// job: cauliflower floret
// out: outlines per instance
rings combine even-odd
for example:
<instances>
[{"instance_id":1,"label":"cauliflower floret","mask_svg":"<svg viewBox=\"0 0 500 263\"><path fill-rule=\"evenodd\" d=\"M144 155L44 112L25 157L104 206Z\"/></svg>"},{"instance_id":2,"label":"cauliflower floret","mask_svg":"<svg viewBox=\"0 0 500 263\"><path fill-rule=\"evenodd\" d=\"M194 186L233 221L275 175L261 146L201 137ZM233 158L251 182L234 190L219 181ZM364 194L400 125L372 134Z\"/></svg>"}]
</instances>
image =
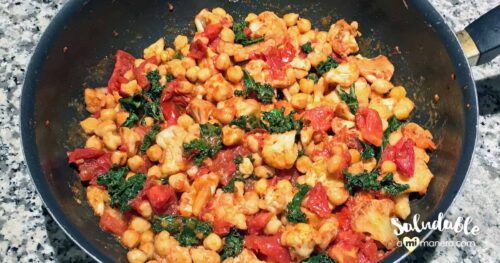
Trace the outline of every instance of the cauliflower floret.
<instances>
[{"instance_id":1,"label":"cauliflower floret","mask_svg":"<svg viewBox=\"0 0 500 263\"><path fill-rule=\"evenodd\" d=\"M206 206L208 202L212 197L216 189L219 182L219 176L214 173L209 173L201 176L194 181L189 191L182 194L179 206L180 213L184 216L189 216L193 215L198 216L202 210Z\"/></svg>"},{"instance_id":2,"label":"cauliflower floret","mask_svg":"<svg viewBox=\"0 0 500 263\"><path fill-rule=\"evenodd\" d=\"M159 39L148 47L144 49L143 54L144 52L144 58L147 59L152 57L156 57L157 61L161 61L161 54L165 47L165 40L162 38Z\"/></svg>"},{"instance_id":3,"label":"cauliflower floret","mask_svg":"<svg viewBox=\"0 0 500 263\"><path fill-rule=\"evenodd\" d=\"M166 262L186 263L190 263L194 262L192 261L189 248L180 246L176 246L171 249L169 254L166 257Z\"/></svg>"},{"instance_id":4,"label":"cauliflower floret","mask_svg":"<svg viewBox=\"0 0 500 263\"><path fill-rule=\"evenodd\" d=\"M128 156L132 156L136 154L138 149L138 145L141 141L141 137L138 133L131 129L125 127L121 127L120 130L120 134L122 138L122 142L124 142L127 146L127 154Z\"/></svg>"},{"instance_id":5,"label":"cauliflower floret","mask_svg":"<svg viewBox=\"0 0 500 263\"><path fill-rule=\"evenodd\" d=\"M252 251L245 248L244 248L240 254L233 258L229 258L223 261L223 263L265 263L265 261L260 261Z\"/></svg>"},{"instance_id":6,"label":"cauliflower floret","mask_svg":"<svg viewBox=\"0 0 500 263\"><path fill-rule=\"evenodd\" d=\"M354 204L352 207L352 217L351 226L355 232L366 232L370 234L373 239L379 241L388 249L394 248L398 240L394 232L395 227L391 223L391 214L394 208L394 202L389 199L376 200L369 197L359 195L354 198Z\"/></svg>"},{"instance_id":7,"label":"cauliflower floret","mask_svg":"<svg viewBox=\"0 0 500 263\"><path fill-rule=\"evenodd\" d=\"M214 75L209 79L205 82L204 86L206 90L206 96L207 100L217 102L224 101L233 97L233 87L219 72L218 74Z\"/></svg>"},{"instance_id":8,"label":"cauliflower floret","mask_svg":"<svg viewBox=\"0 0 500 263\"><path fill-rule=\"evenodd\" d=\"M200 11L195 17L195 18L194 22L198 32L203 32L206 25L211 24L222 23L226 26L231 28L233 20L232 16L226 13L224 15L223 13L211 12L207 9L205 8Z\"/></svg>"},{"instance_id":9,"label":"cauliflower floret","mask_svg":"<svg viewBox=\"0 0 500 263\"><path fill-rule=\"evenodd\" d=\"M349 25L343 18L331 26L328 35L328 41L331 45L334 52L344 57L352 53L358 52L359 48L355 38L358 34L358 23L355 21Z\"/></svg>"},{"instance_id":10,"label":"cauliflower floret","mask_svg":"<svg viewBox=\"0 0 500 263\"><path fill-rule=\"evenodd\" d=\"M423 129L422 127L415 123L411 122L402 127L401 132L402 130L403 136L404 136L411 139L411 140L415 142L416 146L417 146L424 149L435 150L436 146L433 141L432 142L433 137L429 130Z\"/></svg>"},{"instance_id":11,"label":"cauliflower floret","mask_svg":"<svg viewBox=\"0 0 500 263\"><path fill-rule=\"evenodd\" d=\"M167 128L159 133L156 138L156 143L162 148L164 153L164 157L163 162L160 167L163 174L170 175L177 173L185 169L185 163L182 157L183 155L183 143L185 136L186 138L187 133L184 129L178 126L174 125Z\"/></svg>"},{"instance_id":12,"label":"cauliflower floret","mask_svg":"<svg viewBox=\"0 0 500 263\"><path fill-rule=\"evenodd\" d=\"M323 221L316 232L316 234L314 237L315 243L323 250L327 248L330 243L334 240L337 235L338 231L339 223L337 218L335 217L331 217L324 220Z\"/></svg>"},{"instance_id":13,"label":"cauliflower floret","mask_svg":"<svg viewBox=\"0 0 500 263\"><path fill-rule=\"evenodd\" d=\"M358 79L359 75L359 70L356 63L350 62L340 64L337 68L329 70L325 75L325 81L329 84L333 83L338 84L343 87L349 87Z\"/></svg>"},{"instance_id":14,"label":"cauliflower floret","mask_svg":"<svg viewBox=\"0 0 500 263\"><path fill-rule=\"evenodd\" d=\"M294 164L298 156L298 150L297 146L295 142L296 131L290 131L285 133L279 134L272 134L265 139L264 142L262 153L263 158L266 163L271 166L278 169L290 169Z\"/></svg>"},{"instance_id":15,"label":"cauliflower floret","mask_svg":"<svg viewBox=\"0 0 500 263\"><path fill-rule=\"evenodd\" d=\"M281 242L283 246L288 246L291 251L292 258L297 260L301 260L310 256L314 249L315 244L314 239L316 232L313 227L308 224L303 223L299 223L294 225L288 225L283 233L281 237Z\"/></svg>"},{"instance_id":16,"label":"cauliflower floret","mask_svg":"<svg viewBox=\"0 0 500 263\"><path fill-rule=\"evenodd\" d=\"M271 212L275 214L281 213L286 207L289 202L293 199L294 193L294 189L291 183L287 180L279 180L275 187L269 187L266 191L264 195L263 199L259 200L259 206L260 208Z\"/></svg>"},{"instance_id":17,"label":"cauliflower floret","mask_svg":"<svg viewBox=\"0 0 500 263\"><path fill-rule=\"evenodd\" d=\"M209 119L209 117L214 109L215 109L215 107L211 102L201 99L196 98L192 100L191 101L187 108L187 112L194 118L196 122L202 124L206 123Z\"/></svg>"},{"instance_id":18,"label":"cauliflower floret","mask_svg":"<svg viewBox=\"0 0 500 263\"><path fill-rule=\"evenodd\" d=\"M382 55L370 59L359 56L353 57L348 60L355 62L359 69L361 77L362 75L369 83L373 82L377 79L384 79L388 81L392 78L394 71L394 67L392 63L388 60L386 56Z\"/></svg>"},{"instance_id":19,"label":"cauliflower floret","mask_svg":"<svg viewBox=\"0 0 500 263\"><path fill-rule=\"evenodd\" d=\"M209 211L203 215L203 219L207 221L222 220L227 222L239 229L247 230L246 218L243 207L244 207L245 200L243 196L243 189L244 185L240 182L236 182L235 185L235 193L225 193L219 189L215 194L208 208Z\"/></svg>"},{"instance_id":20,"label":"cauliflower floret","mask_svg":"<svg viewBox=\"0 0 500 263\"><path fill-rule=\"evenodd\" d=\"M394 172L394 181L400 184L408 184L409 188L404 192L408 193L413 192L417 192L422 195L426 193L429 184L433 177L433 175L424 160L415 158L415 171L412 177L405 176L398 172Z\"/></svg>"},{"instance_id":21,"label":"cauliflower floret","mask_svg":"<svg viewBox=\"0 0 500 263\"><path fill-rule=\"evenodd\" d=\"M89 185L91 186L87 187L86 192L87 199L95 214L99 216L102 216L105 207L105 203L108 203L110 198L108 192L105 190L95 186Z\"/></svg>"},{"instance_id":22,"label":"cauliflower floret","mask_svg":"<svg viewBox=\"0 0 500 263\"><path fill-rule=\"evenodd\" d=\"M105 106L104 93L99 91L98 89L86 88L84 91L84 99L86 106L87 111L91 112L89 113L94 113L98 112L101 108Z\"/></svg>"},{"instance_id":23,"label":"cauliflower floret","mask_svg":"<svg viewBox=\"0 0 500 263\"><path fill-rule=\"evenodd\" d=\"M193 263L203 263L207 262L214 263L219 263L220 261L220 257L218 253L217 255L217 252L211 250L207 250L201 246L199 247L190 249L190 253Z\"/></svg>"},{"instance_id":24,"label":"cauliflower floret","mask_svg":"<svg viewBox=\"0 0 500 263\"><path fill-rule=\"evenodd\" d=\"M283 43L286 36L287 28L285 22L273 12L265 11L259 14L259 21L252 21L249 27L252 32L252 37L257 37L264 36L265 40L273 40L277 43ZM253 23L257 23L259 25L254 26Z\"/></svg>"}]
</instances>

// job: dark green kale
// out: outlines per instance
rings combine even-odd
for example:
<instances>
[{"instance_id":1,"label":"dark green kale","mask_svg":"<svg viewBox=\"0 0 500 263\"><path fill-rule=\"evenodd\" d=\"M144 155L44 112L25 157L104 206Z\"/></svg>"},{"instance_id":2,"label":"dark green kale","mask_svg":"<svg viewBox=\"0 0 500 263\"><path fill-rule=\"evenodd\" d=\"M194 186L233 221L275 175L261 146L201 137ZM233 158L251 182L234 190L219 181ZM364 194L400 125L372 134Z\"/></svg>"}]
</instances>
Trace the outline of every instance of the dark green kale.
<instances>
[{"instance_id":1,"label":"dark green kale","mask_svg":"<svg viewBox=\"0 0 500 263\"><path fill-rule=\"evenodd\" d=\"M303 119L296 120L294 119L295 111L290 112L286 117L284 113L285 109L281 108L282 109L273 109L267 112L263 112L262 120L264 121L264 128L271 133L283 133L289 131L295 130L300 131L303 125Z\"/></svg>"},{"instance_id":2,"label":"dark green kale","mask_svg":"<svg viewBox=\"0 0 500 263\"><path fill-rule=\"evenodd\" d=\"M240 254L243 249L243 236L239 233L237 229L233 228L231 228L229 233L224 239L224 245L221 251L220 252L221 261L223 261L228 258L235 257Z\"/></svg>"},{"instance_id":3,"label":"dark green kale","mask_svg":"<svg viewBox=\"0 0 500 263\"><path fill-rule=\"evenodd\" d=\"M129 177L126 181L125 177L130 170L126 167L113 166L109 171L104 174L97 177L97 183L106 186L110 196L110 205L113 207L119 207L122 212L130 211L129 201L135 197L143 188L146 177L143 173L137 173L136 175Z\"/></svg>"},{"instance_id":4,"label":"dark green kale","mask_svg":"<svg viewBox=\"0 0 500 263\"><path fill-rule=\"evenodd\" d=\"M386 130L385 130L383 134L382 149L383 147L384 149L388 142L389 135L393 132L399 129L404 123L400 121L399 121L394 115L390 117L388 121L388 126Z\"/></svg>"},{"instance_id":5,"label":"dark green kale","mask_svg":"<svg viewBox=\"0 0 500 263\"><path fill-rule=\"evenodd\" d=\"M125 121L122 125L124 127L130 128L134 126L137 121L139 121L139 117L134 113L129 113L129 115Z\"/></svg>"},{"instance_id":6,"label":"dark green kale","mask_svg":"<svg viewBox=\"0 0 500 263\"><path fill-rule=\"evenodd\" d=\"M244 45L242 46L246 46L254 44L260 42L264 40L264 37L261 37L253 39L246 35L244 31L245 27L246 27L250 24L249 23L245 21L241 21L243 22L235 23L233 24L233 28L232 28L235 35L235 43L238 43Z\"/></svg>"},{"instance_id":7,"label":"dark green kale","mask_svg":"<svg viewBox=\"0 0 500 263\"><path fill-rule=\"evenodd\" d=\"M242 163L243 162L243 158L245 158L241 155L237 155L234 160L235 165L238 165Z\"/></svg>"},{"instance_id":8,"label":"dark green kale","mask_svg":"<svg viewBox=\"0 0 500 263\"><path fill-rule=\"evenodd\" d=\"M322 252L308 258L300 262L303 263L336 263L335 261L326 254Z\"/></svg>"},{"instance_id":9,"label":"dark green kale","mask_svg":"<svg viewBox=\"0 0 500 263\"><path fill-rule=\"evenodd\" d=\"M173 59L179 59L180 60L184 58L184 56L179 52L177 52L173 57Z\"/></svg>"},{"instance_id":10,"label":"dark green kale","mask_svg":"<svg viewBox=\"0 0 500 263\"><path fill-rule=\"evenodd\" d=\"M328 56L327 60L320 62L315 68L316 71L320 76L329 71L330 69L335 68L339 65L332 57Z\"/></svg>"},{"instance_id":11,"label":"dark green kale","mask_svg":"<svg viewBox=\"0 0 500 263\"><path fill-rule=\"evenodd\" d=\"M170 233L182 246L191 246L200 244L212 231L212 227L209 223L201 221L197 219L189 217L185 217L176 215L161 215L157 216L154 216L152 222L152 227L153 231L157 233L162 231L166 231Z\"/></svg>"},{"instance_id":12,"label":"dark green kale","mask_svg":"<svg viewBox=\"0 0 500 263\"><path fill-rule=\"evenodd\" d=\"M362 141L361 142L363 145L364 150L363 151L361 154L361 158L364 160L370 159L371 158L375 156L375 152L374 148L370 145Z\"/></svg>"},{"instance_id":13,"label":"dark green kale","mask_svg":"<svg viewBox=\"0 0 500 263\"><path fill-rule=\"evenodd\" d=\"M156 124L151 127L151 128L145 135L142 143L140 147L140 151L143 155L151 145L156 139L156 136L159 132L161 128L162 127L158 124Z\"/></svg>"},{"instance_id":14,"label":"dark green kale","mask_svg":"<svg viewBox=\"0 0 500 263\"><path fill-rule=\"evenodd\" d=\"M312 52L313 50L311 44L311 42L308 42L306 43L301 46L301 50L306 54L308 54Z\"/></svg>"},{"instance_id":15,"label":"dark green kale","mask_svg":"<svg viewBox=\"0 0 500 263\"><path fill-rule=\"evenodd\" d=\"M206 123L200 125L201 137L200 139L195 139L188 143L183 144L184 151L192 156L193 156L195 164L199 167L205 158L210 157L214 157L221 148L222 150L222 143L221 134L222 136L221 126L217 124Z\"/></svg>"},{"instance_id":16,"label":"dark green kale","mask_svg":"<svg viewBox=\"0 0 500 263\"><path fill-rule=\"evenodd\" d=\"M386 193L392 196L395 196L404 191L410 186L406 184L400 184L396 183L393 179L393 174L389 173L380 181L377 180L379 173L378 169L371 172L365 172L355 175L351 174L344 169L343 173L347 181L345 187L349 192L352 196L354 194L354 190L358 189L370 191L377 191L381 189Z\"/></svg>"},{"instance_id":17,"label":"dark green kale","mask_svg":"<svg viewBox=\"0 0 500 263\"><path fill-rule=\"evenodd\" d=\"M236 166L236 170L229 181L228 181L227 185L223 186L222 188L223 192L229 193L230 192L234 192L235 182L239 181L243 182L246 180L245 179L239 170L239 166L243 161L243 159L244 157L240 155L237 155L234 160L233 162L234 162ZM254 159L250 156L246 158L250 158Z\"/></svg>"},{"instance_id":18,"label":"dark green kale","mask_svg":"<svg viewBox=\"0 0 500 263\"><path fill-rule=\"evenodd\" d=\"M313 80L315 84L318 83L319 79L318 75L314 73L310 73L305 77L308 79Z\"/></svg>"},{"instance_id":19,"label":"dark green kale","mask_svg":"<svg viewBox=\"0 0 500 263\"><path fill-rule=\"evenodd\" d=\"M307 223L307 218L304 212L302 212L300 208L301 204L302 201L310 189L309 185L303 184L297 184L296 186L298 187L298 191L294 196L292 200L287 206L287 219L289 222L296 223Z\"/></svg>"},{"instance_id":20,"label":"dark green kale","mask_svg":"<svg viewBox=\"0 0 500 263\"><path fill-rule=\"evenodd\" d=\"M234 125L239 127L247 132L258 128L262 128L265 126L264 125L258 117L254 115L243 115L239 117L230 122L230 125Z\"/></svg>"},{"instance_id":21,"label":"dark green kale","mask_svg":"<svg viewBox=\"0 0 500 263\"><path fill-rule=\"evenodd\" d=\"M298 153L298 157L305 156L306 156L305 151L305 150L306 149L302 148L300 149L299 149Z\"/></svg>"},{"instance_id":22,"label":"dark green kale","mask_svg":"<svg viewBox=\"0 0 500 263\"><path fill-rule=\"evenodd\" d=\"M352 85L348 93L346 93L342 88L338 88L337 90L341 99L346 103L353 114L356 114L359 107L359 106L355 92L355 90L353 86Z\"/></svg>"},{"instance_id":23,"label":"dark green kale","mask_svg":"<svg viewBox=\"0 0 500 263\"><path fill-rule=\"evenodd\" d=\"M244 75L243 79L245 90L235 90L234 93L235 96L239 96L246 97L252 94L254 95L256 99L264 104L268 104L272 103L272 100L274 96L274 90L270 84L264 84L256 82L253 79L247 71L244 71Z\"/></svg>"},{"instance_id":24,"label":"dark green kale","mask_svg":"<svg viewBox=\"0 0 500 263\"><path fill-rule=\"evenodd\" d=\"M385 193L391 196L396 196L409 188L409 184L402 184L396 183L393 179L393 175L392 173L388 173L382 180L381 182L380 182Z\"/></svg>"}]
</instances>

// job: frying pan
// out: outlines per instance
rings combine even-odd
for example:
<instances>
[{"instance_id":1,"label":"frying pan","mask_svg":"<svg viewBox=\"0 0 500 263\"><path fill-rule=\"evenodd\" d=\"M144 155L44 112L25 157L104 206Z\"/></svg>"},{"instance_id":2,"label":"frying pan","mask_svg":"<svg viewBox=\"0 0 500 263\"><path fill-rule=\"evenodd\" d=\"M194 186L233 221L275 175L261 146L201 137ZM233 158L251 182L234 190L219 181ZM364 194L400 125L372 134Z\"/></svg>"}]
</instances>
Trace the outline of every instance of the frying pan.
<instances>
[{"instance_id":1,"label":"frying pan","mask_svg":"<svg viewBox=\"0 0 500 263\"><path fill-rule=\"evenodd\" d=\"M51 215L70 238L95 259L102 262L125 261L126 250L109 234L100 230L97 218L85 201L84 190L75 172L67 164L66 152L72 148L82 146L84 141L77 122L85 116L82 94L85 87L105 86L113 66L113 55L116 49L124 49L136 55L142 54L142 49L163 36L170 44L178 33L189 35L194 32L193 17L201 8L221 6L240 21L248 12L275 11L279 16L289 12L297 12L310 19L316 27L326 30L328 25L341 18L358 21L363 36L359 39L361 54L368 57L382 53L389 57L397 69L392 82L405 86L417 106L411 120L427 127L434 135L440 147L432 155L429 165L435 176L425 196L412 197L412 214L419 213L422 221L433 221L440 212L445 212L453 201L466 175L475 145L478 108L476 89L466 57L456 36L428 2L420 0L411 1L367 0L356 1L334 0L325 1L305 0L294 1L274 0L252 1L185 0L173 2L174 10L169 12L166 0L133 1L89 0L73 0L65 5L46 30L33 55L26 74L21 101L21 133L25 157L35 185ZM500 53L499 7L466 28L459 36L462 41L468 43L465 50L472 63L484 63ZM384 260L390 262L401 260L408 254L405 248L398 248ZM429 231L411 234L425 240L430 235Z\"/></svg>"}]
</instances>

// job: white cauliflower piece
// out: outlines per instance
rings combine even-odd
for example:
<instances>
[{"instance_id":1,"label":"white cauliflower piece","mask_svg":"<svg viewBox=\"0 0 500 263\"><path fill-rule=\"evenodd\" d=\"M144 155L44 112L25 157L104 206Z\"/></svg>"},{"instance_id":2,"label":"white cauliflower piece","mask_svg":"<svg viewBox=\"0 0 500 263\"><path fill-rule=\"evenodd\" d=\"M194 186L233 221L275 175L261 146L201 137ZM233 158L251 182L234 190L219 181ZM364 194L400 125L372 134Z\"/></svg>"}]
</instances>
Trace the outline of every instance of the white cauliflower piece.
<instances>
[{"instance_id":1,"label":"white cauliflower piece","mask_svg":"<svg viewBox=\"0 0 500 263\"><path fill-rule=\"evenodd\" d=\"M333 51L343 57L347 57L349 54L354 53L359 51L359 47L357 43L355 38L358 34L358 23L355 21L349 24L343 19L341 19L331 26L327 36L328 40L332 47Z\"/></svg>"},{"instance_id":2,"label":"white cauliflower piece","mask_svg":"<svg viewBox=\"0 0 500 263\"><path fill-rule=\"evenodd\" d=\"M202 124L206 123L209 119L210 116L215 107L211 102L201 99L196 98L192 100L191 101L187 107L187 112L194 118L196 122Z\"/></svg>"},{"instance_id":3,"label":"white cauliflower piece","mask_svg":"<svg viewBox=\"0 0 500 263\"><path fill-rule=\"evenodd\" d=\"M283 233L281 237L281 241L282 245L289 247L293 259L300 260L308 258L313 251L315 246L314 237L317 234L313 227L308 224L303 223L299 223L294 225L288 225Z\"/></svg>"},{"instance_id":4,"label":"white cauliflower piece","mask_svg":"<svg viewBox=\"0 0 500 263\"><path fill-rule=\"evenodd\" d=\"M279 134L272 134L265 139L263 148L262 153L263 158L266 163L271 166L278 169L288 169L292 168L298 156L298 150L297 146L295 142L296 131L290 131L285 133Z\"/></svg>"},{"instance_id":5,"label":"white cauliflower piece","mask_svg":"<svg viewBox=\"0 0 500 263\"><path fill-rule=\"evenodd\" d=\"M293 198L295 192L293 187L291 183L287 180L279 180L275 187L271 187L267 189L264 195L263 199L259 200L259 206L260 208L271 212L275 214L279 214L285 209L287 205Z\"/></svg>"},{"instance_id":6,"label":"white cauliflower piece","mask_svg":"<svg viewBox=\"0 0 500 263\"><path fill-rule=\"evenodd\" d=\"M245 248L244 248L242 252L240 254L233 258L229 258L223 261L223 263L265 263L265 261L260 261L252 251Z\"/></svg>"},{"instance_id":7,"label":"white cauliflower piece","mask_svg":"<svg viewBox=\"0 0 500 263\"><path fill-rule=\"evenodd\" d=\"M156 138L156 142L163 150L164 154L163 158L163 162L160 167L163 174L170 175L177 173L185 169L185 163L182 157L183 155L183 141L187 134L187 132L181 127L175 125L167 128L159 133Z\"/></svg>"},{"instance_id":8,"label":"white cauliflower piece","mask_svg":"<svg viewBox=\"0 0 500 263\"><path fill-rule=\"evenodd\" d=\"M214 263L219 263L220 261L220 257L218 253L214 251L205 249L203 246L200 246L196 248L191 248L190 251L191 258L193 263L203 263L207 262Z\"/></svg>"},{"instance_id":9,"label":"white cauliflower piece","mask_svg":"<svg viewBox=\"0 0 500 263\"><path fill-rule=\"evenodd\" d=\"M103 212L104 212L105 204L109 202L110 197L107 191L98 187L90 185L91 186L87 187L86 192L87 199L95 214L99 216L102 216Z\"/></svg>"}]
</instances>

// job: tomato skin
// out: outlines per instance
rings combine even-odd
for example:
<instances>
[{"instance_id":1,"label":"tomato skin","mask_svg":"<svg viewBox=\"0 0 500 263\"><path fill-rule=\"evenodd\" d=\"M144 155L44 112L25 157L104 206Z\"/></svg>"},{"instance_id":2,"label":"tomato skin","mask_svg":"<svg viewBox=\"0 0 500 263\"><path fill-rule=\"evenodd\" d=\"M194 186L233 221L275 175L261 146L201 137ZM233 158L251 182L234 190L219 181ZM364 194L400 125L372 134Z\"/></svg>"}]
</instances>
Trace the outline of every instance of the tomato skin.
<instances>
[{"instance_id":1,"label":"tomato skin","mask_svg":"<svg viewBox=\"0 0 500 263\"><path fill-rule=\"evenodd\" d=\"M332 128L331 127L331 122L334 116L334 109L325 106L322 106L311 109L305 111L303 117L304 119L309 121L310 125L313 129L315 131L327 131Z\"/></svg>"},{"instance_id":2,"label":"tomato skin","mask_svg":"<svg viewBox=\"0 0 500 263\"><path fill-rule=\"evenodd\" d=\"M147 73L145 70L145 66L148 64L157 64L157 60L155 56L149 58L144 61L137 67L134 66L133 69L134 75L138 84L141 88L145 88L149 85L149 81L147 78Z\"/></svg>"},{"instance_id":3,"label":"tomato skin","mask_svg":"<svg viewBox=\"0 0 500 263\"><path fill-rule=\"evenodd\" d=\"M104 210L103 214L100 219L99 224L103 230L120 236L127 230L127 226L128 224L123 215L119 212L118 211L108 207Z\"/></svg>"},{"instance_id":4,"label":"tomato skin","mask_svg":"<svg viewBox=\"0 0 500 263\"><path fill-rule=\"evenodd\" d=\"M414 147L415 143L412 140L405 137L403 137L393 146L389 146L385 148L381 156L380 164L382 164L384 160L389 160L393 161L396 165L398 171L411 178L414 174L415 168L415 158Z\"/></svg>"},{"instance_id":5,"label":"tomato skin","mask_svg":"<svg viewBox=\"0 0 500 263\"><path fill-rule=\"evenodd\" d=\"M292 262L291 257L287 248L282 246L280 241L281 233L270 236L247 235L244 240L244 246L248 249L250 249L263 255L266 257L266 260L278 263L288 263Z\"/></svg>"},{"instance_id":6,"label":"tomato skin","mask_svg":"<svg viewBox=\"0 0 500 263\"><path fill-rule=\"evenodd\" d=\"M378 252L378 251L377 247L375 243L372 239L370 239L366 241L361 245L358 255L359 261L361 263L375 263L379 261Z\"/></svg>"},{"instance_id":7,"label":"tomato skin","mask_svg":"<svg viewBox=\"0 0 500 263\"><path fill-rule=\"evenodd\" d=\"M369 108L360 108L356 115L356 126L361 133L362 138L368 143L379 147L382 143L383 132L382 121L377 111Z\"/></svg>"},{"instance_id":8,"label":"tomato skin","mask_svg":"<svg viewBox=\"0 0 500 263\"><path fill-rule=\"evenodd\" d=\"M91 181L98 176L105 173L112 167L111 154L103 151L91 148L80 148L68 153L69 163L75 163L78 167L80 179L82 181Z\"/></svg>"},{"instance_id":9,"label":"tomato skin","mask_svg":"<svg viewBox=\"0 0 500 263\"><path fill-rule=\"evenodd\" d=\"M194 59L198 60L204 58L206 53L207 47L202 41L198 39L198 40L195 41L190 45L189 52L188 56Z\"/></svg>"},{"instance_id":10,"label":"tomato skin","mask_svg":"<svg viewBox=\"0 0 500 263\"><path fill-rule=\"evenodd\" d=\"M217 37L218 39L219 34L223 27L222 27L221 23L211 23L213 24L208 24L205 28L202 34L204 36L208 38L210 43L216 39Z\"/></svg>"},{"instance_id":11,"label":"tomato skin","mask_svg":"<svg viewBox=\"0 0 500 263\"><path fill-rule=\"evenodd\" d=\"M306 207L310 210L312 211L320 217L325 218L329 217L331 213L331 210L328 205L328 199L326 191L322 184L318 182L311 190L308 194L308 199L306 203Z\"/></svg>"},{"instance_id":12,"label":"tomato skin","mask_svg":"<svg viewBox=\"0 0 500 263\"><path fill-rule=\"evenodd\" d=\"M267 224L271 219L273 215L271 212L260 212L248 218L247 219L248 233L251 234L261 234Z\"/></svg>"},{"instance_id":13,"label":"tomato skin","mask_svg":"<svg viewBox=\"0 0 500 263\"><path fill-rule=\"evenodd\" d=\"M135 57L128 53L122 50L118 50L115 56L116 60L113 72L108 82L108 90L111 94L114 91L119 91L121 84L126 82L127 80L123 77L125 73L129 70L133 69L134 65Z\"/></svg>"},{"instance_id":14,"label":"tomato skin","mask_svg":"<svg viewBox=\"0 0 500 263\"><path fill-rule=\"evenodd\" d=\"M230 231L231 226L232 228L232 224L226 221L219 219L215 219L213 223L213 227L214 233L215 233L220 236L226 236Z\"/></svg>"},{"instance_id":15,"label":"tomato skin","mask_svg":"<svg viewBox=\"0 0 500 263\"><path fill-rule=\"evenodd\" d=\"M161 105L161 108L163 116L167 124L167 126L171 126L176 124L177 122L177 120L180 116L181 115L178 111L175 104L171 102L163 102L159 105Z\"/></svg>"},{"instance_id":16,"label":"tomato skin","mask_svg":"<svg viewBox=\"0 0 500 263\"><path fill-rule=\"evenodd\" d=\"M264 54L266 62L271 72L271 77L274 79L283 79L285 71L287 64L291 62L295 56L296 50L290 42L286 42L281 48L273 47L268 48Z\"/></svg>"},{"instance_id":17,"label":"tomato skin","mask_svg":"<svg viewBox=\"0 0 500 263\"><path fill-rule=\"evenodd\" d=\"M176 202L176 197L175 192L171 186L167 185L154 185L146 191L146 196L156 214L160 214L164 212L168 209L171 204Z\"/></svg>"},{"instance_id":18,"label":"tomato skin","mask_svg":"<svg viewBox=\"0 0 500 263\"><path fill-rule=\"evenodd\" d=\"M238 146L238 147L222 150L217 153L213 160L212 164L209 168L211 172L218 172L222 174L221 181L222 186L227 184L236 170L236 165L234 164L234 160L237 155L242 155L242 156L250 154L250 152L247 148L242 146Z\"/></svg>"}]
</instances>

